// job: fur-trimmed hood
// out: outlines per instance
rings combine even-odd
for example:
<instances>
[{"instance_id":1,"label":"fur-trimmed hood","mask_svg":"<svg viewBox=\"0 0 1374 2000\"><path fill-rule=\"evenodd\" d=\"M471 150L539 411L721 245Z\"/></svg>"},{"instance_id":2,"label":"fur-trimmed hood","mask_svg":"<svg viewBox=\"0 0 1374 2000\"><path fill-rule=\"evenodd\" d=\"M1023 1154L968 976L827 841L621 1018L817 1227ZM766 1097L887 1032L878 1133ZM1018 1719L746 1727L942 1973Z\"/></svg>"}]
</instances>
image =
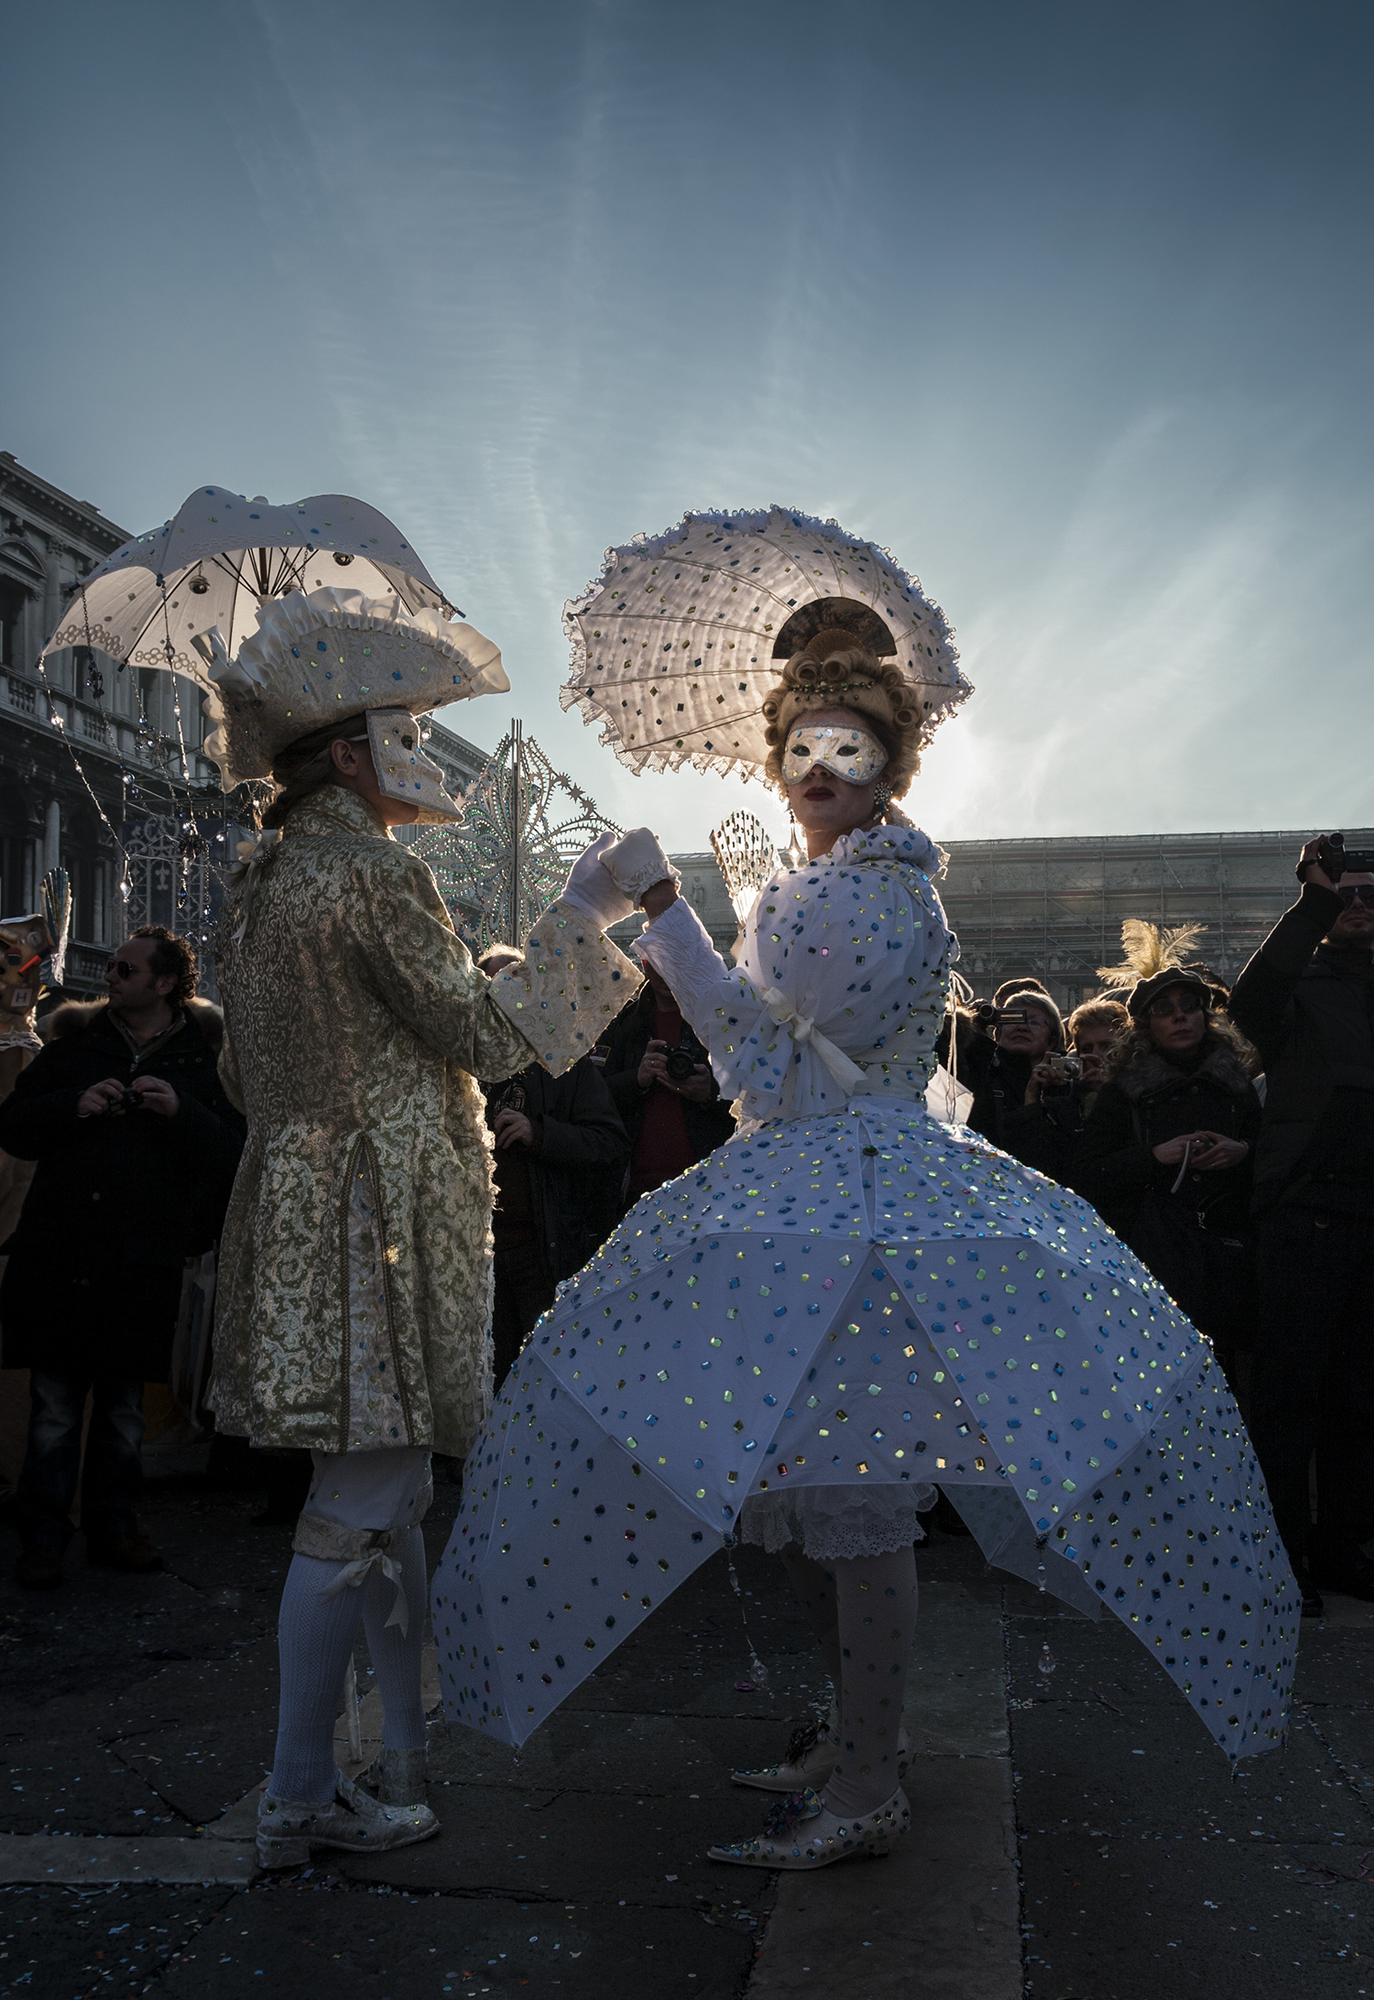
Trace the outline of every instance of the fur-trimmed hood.
<instances>
[{"instance_id":1,"label":"fur-trimmed hood","mask_svg":"<svg viewBox=\"0 0 1374 2000\"><path fill-rule=\"evenodd\" d=\"M1207 1046L1203 1060L1195 1067L1184 1069L1159 1053L1152 1053L1122 1067L1112 1079L1132 1102L1138 1102L1198 1080L1205 1080L1238 1099L1254 1092L1252 1078L1234 1052L1221 1040L1211 1040Z\"/></svg>"},{"instance_id":2,"label":"fur-trimmed hood","mask_svg":"<svg viewBox=\"0 0 1374 2000\"><path fill-rule=\"evenodd\" d=\"M46 1044L64 1040L83 1033L94 1025L108 1007L106 999L85 1000L64 1000L39 1021L39 1030ZM220 1051L223 1041L223 1016L220 1008L210 1001L194 998L184 1003L184 1011L198 1028L205 1043L215 1054Z\"/></svg>"}]
</instances>

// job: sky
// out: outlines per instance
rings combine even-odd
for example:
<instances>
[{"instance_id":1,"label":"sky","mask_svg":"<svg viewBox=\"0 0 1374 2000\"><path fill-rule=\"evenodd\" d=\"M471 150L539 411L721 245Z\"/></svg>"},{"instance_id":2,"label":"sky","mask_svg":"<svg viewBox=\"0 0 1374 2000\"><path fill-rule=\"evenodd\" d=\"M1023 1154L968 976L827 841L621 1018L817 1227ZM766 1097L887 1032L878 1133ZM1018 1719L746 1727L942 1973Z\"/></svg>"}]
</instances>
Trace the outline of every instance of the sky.
<instances>
[{"instance_id":1,"label":"sky","mask_svg":"<svg viewBox=\"0 0 1374 2000\"><path fill-rule=\"evenodd\" d=\"M780 0L501 0L199 0L184 8L71 0L59 10L0 1L7 72L0 448L132 531L159 524L201 483L285 501L318 491L354 494L390 514L467 617L501 644L513 692L442 713L469 740L492 748L514 715L619 824L652 824L673 851L702 849L717 818L743 804L780 829L782 813L761 786L688 773L635 779L556 698L569 660L560 617L615 543L669 528L688 508L789 505L884 544L946 610L975 694L938 735L906 807L937 838L1369 825L1374 814L1367 703L1374 590L1370 239L1374 12L1362 1L870 0L863 7Z\"/></svg>"}]
</instances>

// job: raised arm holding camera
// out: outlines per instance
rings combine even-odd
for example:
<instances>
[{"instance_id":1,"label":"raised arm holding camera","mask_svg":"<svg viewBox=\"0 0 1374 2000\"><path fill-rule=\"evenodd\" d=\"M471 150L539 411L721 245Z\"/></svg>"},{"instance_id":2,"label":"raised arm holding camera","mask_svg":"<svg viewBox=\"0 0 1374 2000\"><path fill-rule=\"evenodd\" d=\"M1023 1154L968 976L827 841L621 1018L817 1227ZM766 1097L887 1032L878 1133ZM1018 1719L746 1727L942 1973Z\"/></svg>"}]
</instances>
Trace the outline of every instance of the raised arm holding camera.
<instances>
[{"instance_id":1,"label":"raised arm holding camera","mask_svg":"<svg viewBox=\"0 0 1374 2000\"><path fill-rule=\"evenodd\" d=\"M1323 1587L1374 1602L1374 1567L1361 1549L1374 1533L1374 1469L1368 1444L1374 1415L1374 887L1374 851L1347 851L1342 835L1309 840L1296 864L1302 892L1243 970L1231 994L1231 1014L1263 1056L1267 1093L1255 1171L1261 1301L1256 1335L1250 1428L1270 1492L1277 1521L1304 1592L1304 1615L1319 1615ZM1315 1529L1311 1517L1309 1468L1315 1450L1318 1505Z\"/></svg>"}]
</instances>

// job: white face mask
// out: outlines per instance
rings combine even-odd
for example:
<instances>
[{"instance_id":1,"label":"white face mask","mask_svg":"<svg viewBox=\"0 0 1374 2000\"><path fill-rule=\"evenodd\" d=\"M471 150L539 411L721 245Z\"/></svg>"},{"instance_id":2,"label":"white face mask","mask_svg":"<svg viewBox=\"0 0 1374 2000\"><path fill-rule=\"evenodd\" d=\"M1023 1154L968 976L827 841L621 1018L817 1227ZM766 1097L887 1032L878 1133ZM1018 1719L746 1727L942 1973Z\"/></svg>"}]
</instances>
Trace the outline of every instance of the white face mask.
<instances>
[{"instance_id":1,"label":"white face mask","mask_svg":"<svg viewBox=\"0 0 1374 2000\"><path fill-rule=\"evenodd\" d=\"M444 824L462 820L464 808L445 793L442 767L422 748L420 720L406 709L379 709L366 712L367 732L379 788L385 796L415 803L419 808L416 824Z\"/></svg>"},{"instance_id":2,"label":"white face mask","mask_svg":"<svg viewBox=\"0 0 1374 2000\"><path fill-rule=\"evenodd\" d=\"M876 737L857 723L840 726L829 724L809 725L803 717L793 724L785 747L782 766L784 782L797 783L818 766L848 782L858 785L865 784L878 775L888 762L888 754Z\"/></svg>"}]
</instances>

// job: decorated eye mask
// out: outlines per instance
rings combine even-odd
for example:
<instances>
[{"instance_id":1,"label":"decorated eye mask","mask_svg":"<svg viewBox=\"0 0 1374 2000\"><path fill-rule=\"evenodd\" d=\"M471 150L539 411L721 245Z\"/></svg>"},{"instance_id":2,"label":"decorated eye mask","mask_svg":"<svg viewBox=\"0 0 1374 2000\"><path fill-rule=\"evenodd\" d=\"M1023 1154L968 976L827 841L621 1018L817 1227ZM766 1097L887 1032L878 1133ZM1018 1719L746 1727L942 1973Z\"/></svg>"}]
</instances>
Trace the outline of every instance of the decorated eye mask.
<instances>
[{"instance_id":1,"label":"decorated eye mask","mask_svg":"<svg viewBox=\"0 0 1374 2000\"><path fill-rule=\"evenodd\" d=\"M367 710L367 730L380 792L387 796L412 801L418 808L416 824L444 824L462 820L464 808L444 791L444 774L438 763L423 750L420 720L404 709Z\"/></svg>"},{"instance_id":2,"label":"decorated eye mask","mask_svg":"<svg viewBox=\"0 0 1374 2000\"><path fill-rule=\"evenodd\" d=\"M851 783L866 784L888 764L888 754L876 737L856 723L843 726L831 724L809 725L803 719L794 725L785 747L782 767L785 783L797 783L818 766Z\"/></svg>"}]
</instances>

